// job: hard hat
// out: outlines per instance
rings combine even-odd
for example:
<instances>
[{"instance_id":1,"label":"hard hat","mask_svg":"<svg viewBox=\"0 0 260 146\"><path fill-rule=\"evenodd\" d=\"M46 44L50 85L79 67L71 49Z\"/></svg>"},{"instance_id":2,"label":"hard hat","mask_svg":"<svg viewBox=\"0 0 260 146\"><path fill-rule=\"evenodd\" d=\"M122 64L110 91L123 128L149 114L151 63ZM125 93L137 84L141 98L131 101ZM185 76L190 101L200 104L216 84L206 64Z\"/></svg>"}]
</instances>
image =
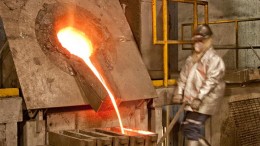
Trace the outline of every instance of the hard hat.
<instances>
[{"instance_id":1,"label":"hard hat","mask_svg":"<svg viewBox=\"0 0 260 146\"><path fill-rule=\"evenodd\" d=\"M192 40L197 41L201 41L210 37L214 34L213 33L211 29L208 24L201 24L203 25L199 25L195 30L193 35Z\"/></svg>"}]
</instances>

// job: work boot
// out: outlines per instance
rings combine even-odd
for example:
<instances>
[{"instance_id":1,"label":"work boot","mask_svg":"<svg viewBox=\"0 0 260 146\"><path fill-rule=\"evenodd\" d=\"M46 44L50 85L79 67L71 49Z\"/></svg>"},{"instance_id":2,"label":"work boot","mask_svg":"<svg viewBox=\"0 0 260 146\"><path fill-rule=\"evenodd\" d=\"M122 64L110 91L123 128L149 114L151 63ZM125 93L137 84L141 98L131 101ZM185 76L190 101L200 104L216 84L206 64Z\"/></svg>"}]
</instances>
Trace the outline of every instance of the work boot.
<instances>
[{"instance_id":1,"label":"work boot","mask_svg":"<svg viewBox=\"0 0 260 146\"><path fill-rule=\"evenodd\" d=\"M194 140L187 140L186 144L187 142L187 145L185 146L199 146L199 142Z\"/></svg>"}]
</instances>

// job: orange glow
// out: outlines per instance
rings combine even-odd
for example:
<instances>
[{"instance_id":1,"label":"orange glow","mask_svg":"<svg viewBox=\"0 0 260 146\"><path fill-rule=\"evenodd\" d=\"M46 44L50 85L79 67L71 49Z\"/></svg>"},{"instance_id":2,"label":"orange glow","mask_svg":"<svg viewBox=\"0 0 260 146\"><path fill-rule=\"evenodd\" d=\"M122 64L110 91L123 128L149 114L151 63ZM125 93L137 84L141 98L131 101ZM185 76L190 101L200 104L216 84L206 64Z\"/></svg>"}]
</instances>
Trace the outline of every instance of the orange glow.
<instances>
[{"instance_id":1,"label":"orange glow","mask_svg":"<svg viewBox=\"0 0 260 146\"><path fill-rule=\"evenodd\" d=\"M58 38L61 43L62 46L67 49L70 53L79 57L83 59L85 58L89 58L91 55L93 51L93 49L92 45L90 41L85 35L85 34L78 30L72 27L67 27L65 28L60 30L57 35Z\"/></svg>"},{"instance_id":2,"label":"orange glow","mask_svg":"<svg viewBox=\"0 0 260 146\"><path fill-rule=\"evenodd\" d=\"M108 93L111 100L115 109L117 116L118 117L121 130L121 131L124 135L124 130L120 114L116 103L115 98L111 91L109 90L108 86L103 78L99 73L98 71L92 63L89 57L90 57L93 51L93 47L90 40L88 38L84 33L72 27L67 27L62 29L58 32L57 36L63 47L67 49L70 53L81 58L88 66L93 72L99 80L101 82Z\"/></svg>"},{"instance_id":3,"label":"orange glow","mask_svg":"<svg viewBox=\"0 0 260 146\"><path fill-rule=\"evenodd\" d=\"M125 131L128 132L126 131L133 132L145 135L150 135L155 134L155 133L147 131L140 130L136 130L132 129L124 128Z\"/></svg>"}]
</instances>

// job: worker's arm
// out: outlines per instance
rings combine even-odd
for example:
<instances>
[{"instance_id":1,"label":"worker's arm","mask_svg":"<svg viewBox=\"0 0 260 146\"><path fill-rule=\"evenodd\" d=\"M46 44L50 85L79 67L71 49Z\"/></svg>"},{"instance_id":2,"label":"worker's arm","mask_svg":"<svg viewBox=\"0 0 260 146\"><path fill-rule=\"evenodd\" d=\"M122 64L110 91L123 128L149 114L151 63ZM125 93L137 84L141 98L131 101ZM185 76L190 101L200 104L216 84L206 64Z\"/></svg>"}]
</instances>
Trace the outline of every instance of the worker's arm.
<instances>
[{"instance_id":1,"label":"worker's arm","mask_svg":"<svg viewBox=\"0 0 260 146\"><path fill-rule=\"evenodd\" d=\"M201 101L207 95L218 85L221 80L222 82L223 77L225 73L225 66L223 60L218 56L213 56L207 65L208 69L207 70L207 78L203 85L202 86L199 92L198 97Z\"/></svg>"}]
</instances>

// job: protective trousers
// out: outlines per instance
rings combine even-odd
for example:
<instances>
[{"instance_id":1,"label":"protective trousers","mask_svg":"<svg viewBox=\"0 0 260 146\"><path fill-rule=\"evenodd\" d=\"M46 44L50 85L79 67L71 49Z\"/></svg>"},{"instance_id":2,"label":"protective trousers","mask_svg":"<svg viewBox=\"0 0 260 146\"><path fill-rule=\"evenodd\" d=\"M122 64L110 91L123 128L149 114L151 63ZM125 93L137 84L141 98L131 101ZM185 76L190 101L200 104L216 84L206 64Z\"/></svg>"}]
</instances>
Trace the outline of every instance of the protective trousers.
<instances>
[{"instance_id":1,"label":"protective trousers","mask_svg":"<svg viewBox=\"0 0 260 146\"><path fill-rule=\"evenodd\" d=\"M188 141L187 142L187 146L198 146L201 141L204 141L205 129L204 130L205 121L211 116L209 115L203 114L195 112L191 112L189 110L186 114L185 119L183 123L183 133L185 137L186 137Z\"/></svg>"}]
</instances>

